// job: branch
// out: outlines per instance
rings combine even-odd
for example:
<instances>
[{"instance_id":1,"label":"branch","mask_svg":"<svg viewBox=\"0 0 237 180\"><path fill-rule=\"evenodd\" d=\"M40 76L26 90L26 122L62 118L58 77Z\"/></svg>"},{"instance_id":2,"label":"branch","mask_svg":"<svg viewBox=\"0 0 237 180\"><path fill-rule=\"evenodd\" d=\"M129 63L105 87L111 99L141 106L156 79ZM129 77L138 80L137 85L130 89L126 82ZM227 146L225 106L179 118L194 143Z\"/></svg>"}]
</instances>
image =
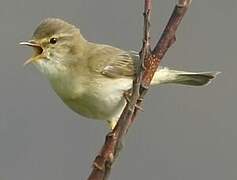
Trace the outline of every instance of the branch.
<instances>
[{"instance_id":1,"label":"branch","mask_svg":"<svg viewBox=\"0 0 237 180\"><path fill-rule=\"evenodd\" d=\"M132 95L129 100L124 109L115 127L112 132L108 133L106 136L105 142L99 154L94 161L93 168L88 180L107 180L111 171L111 167L117 156L118 156L121 149L122 140L136 116L140 106L147 91L150 85L150 83L159 65L161 60L164 56L168 49L175 41L175 33L180 23L188 8L191 3L191 0L179 0L177 5L175 7L167 25L166 26L162 34L160 39L157 43L154 49L151 51L149 40L150 38L150 26L151 4L151 0L145 0L144 11L144 31L143 44L142 48L140 52L140 61L137 67L135 80L133 82Z\"/></svg>"}]
</instances>

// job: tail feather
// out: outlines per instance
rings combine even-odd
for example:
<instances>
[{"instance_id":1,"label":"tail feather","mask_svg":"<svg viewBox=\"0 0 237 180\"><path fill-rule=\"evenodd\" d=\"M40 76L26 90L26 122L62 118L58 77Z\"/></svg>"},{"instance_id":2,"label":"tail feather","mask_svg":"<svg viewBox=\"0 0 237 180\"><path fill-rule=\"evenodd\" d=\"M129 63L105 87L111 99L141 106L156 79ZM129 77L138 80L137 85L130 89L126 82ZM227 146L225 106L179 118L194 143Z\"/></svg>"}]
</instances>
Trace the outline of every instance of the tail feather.
<instances>
[{"instance_id":1,"label":"tail feather","mask_svg":"<svg viewBox=\"0 0 237 180\"><path fill-rule=\"evenodd\" d=\"M152 81L152 84L159 84L172 83L184 85L196 86L200 86L205 85L211 82L211 80L215 78L217 74L221 73L219 72L189 72L181 71L171 70L167 68L159 68L155 74L155 75Z\"/></svg>"},{"instance_id":2,"label":"tail feather","mask_svg":"<svg viewBox=\"0 0 237 180\"><path fill-rule=\"evenodd\" d=\"M177 76L177 80L173 83L176 83L185 85L200 86L208 84L213 79L216 77L216 73L208 72L200 72L202 73L190 74L178 74Z\"/></svg>"}]
</instances>

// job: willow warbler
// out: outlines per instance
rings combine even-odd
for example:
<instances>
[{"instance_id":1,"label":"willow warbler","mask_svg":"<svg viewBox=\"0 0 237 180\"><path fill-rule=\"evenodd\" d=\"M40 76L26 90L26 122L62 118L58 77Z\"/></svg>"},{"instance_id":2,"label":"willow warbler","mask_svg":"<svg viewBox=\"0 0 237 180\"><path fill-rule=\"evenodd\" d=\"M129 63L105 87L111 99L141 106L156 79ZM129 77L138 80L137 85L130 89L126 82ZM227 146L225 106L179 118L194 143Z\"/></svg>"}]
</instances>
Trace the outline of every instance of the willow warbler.
<instances>
[{"instance_id":1,"label":"willow warbler","mask_svg":"<svg viewBox=\"0 0 237 180\"><path fill-rule=\"evenodd\" d=\"M37 69L46 75L56 93L69 108L81 115L92 119L103 120L109 123L110 129L114 127L126 103L124 92L128 91L132 87L132 83L134 76L134 70L139 58L138 53L133 51L127 51L108 45L92 43L88 41L83 37L78 28L62 20L53 18L50 18L43 21L36 29L31 40L25 42L21 42L20 44L33 47L35 53L25 64L33 63ZM173 70L165 67L160 67L156 72L152 81L152 85L171 83L194 86L201 86L206 84L216 76L217 72L190 72Z\"/></svg>"}]
</instances>

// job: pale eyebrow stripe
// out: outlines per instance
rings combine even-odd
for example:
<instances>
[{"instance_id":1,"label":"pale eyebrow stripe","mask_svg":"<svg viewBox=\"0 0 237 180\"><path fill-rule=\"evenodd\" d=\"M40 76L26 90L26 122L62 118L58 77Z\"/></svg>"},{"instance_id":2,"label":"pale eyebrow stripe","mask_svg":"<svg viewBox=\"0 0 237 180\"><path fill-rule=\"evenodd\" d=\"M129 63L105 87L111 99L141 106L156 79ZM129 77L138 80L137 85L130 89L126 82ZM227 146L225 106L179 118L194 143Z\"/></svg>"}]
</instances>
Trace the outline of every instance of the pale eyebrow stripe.
<instances>
[{"instance_id":1,"label":"pale eyebrow stripe","mask_svg":"<svg viewBox=\"0 0 237 180\"><path fill-rule=\"evenodd\" d=\"M67 39L68 38L72 38L74 36L70 34L66 34L62 33L58 35L59 36L55 38L60 38L60 39L62 38L65 39L63 38Z\"/></svg>"}]
</instances>

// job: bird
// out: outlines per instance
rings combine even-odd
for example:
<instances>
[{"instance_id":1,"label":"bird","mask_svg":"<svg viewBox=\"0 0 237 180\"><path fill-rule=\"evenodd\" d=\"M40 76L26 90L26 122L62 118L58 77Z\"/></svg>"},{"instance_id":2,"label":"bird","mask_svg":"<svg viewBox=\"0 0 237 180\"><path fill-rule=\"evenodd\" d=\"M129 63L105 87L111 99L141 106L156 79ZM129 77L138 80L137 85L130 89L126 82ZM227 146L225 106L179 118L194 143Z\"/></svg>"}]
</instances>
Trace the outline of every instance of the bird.
<instances>
[{"instance_id":1,"label":"bird","mask_svg":"<svg viewBox=\"0 0 237 180\"><path fill-rule=\"evenodd\" d=\"M128 92L132 87L132 83L135 76L135 70L139 60L139 54L135 51L124 50L110 45L94 43L86 40L77 27L63 20L56 18L47 18L38 25L30 40L21 42L20 44L32 47L34 52L31 58L27 60L24 64L33 64L40 72L46 76L50 83L52 88L65 104L73 111L89 119L101 120L107 123L110 129L114 128L127 102L124 93ZM216 76L219 72L212 71L210 72L195 72L174 70L166 67L159 67L155 73L150 85L175 84L194 86L201 86L209 84Z\"/></svg>"}]
</instances>

